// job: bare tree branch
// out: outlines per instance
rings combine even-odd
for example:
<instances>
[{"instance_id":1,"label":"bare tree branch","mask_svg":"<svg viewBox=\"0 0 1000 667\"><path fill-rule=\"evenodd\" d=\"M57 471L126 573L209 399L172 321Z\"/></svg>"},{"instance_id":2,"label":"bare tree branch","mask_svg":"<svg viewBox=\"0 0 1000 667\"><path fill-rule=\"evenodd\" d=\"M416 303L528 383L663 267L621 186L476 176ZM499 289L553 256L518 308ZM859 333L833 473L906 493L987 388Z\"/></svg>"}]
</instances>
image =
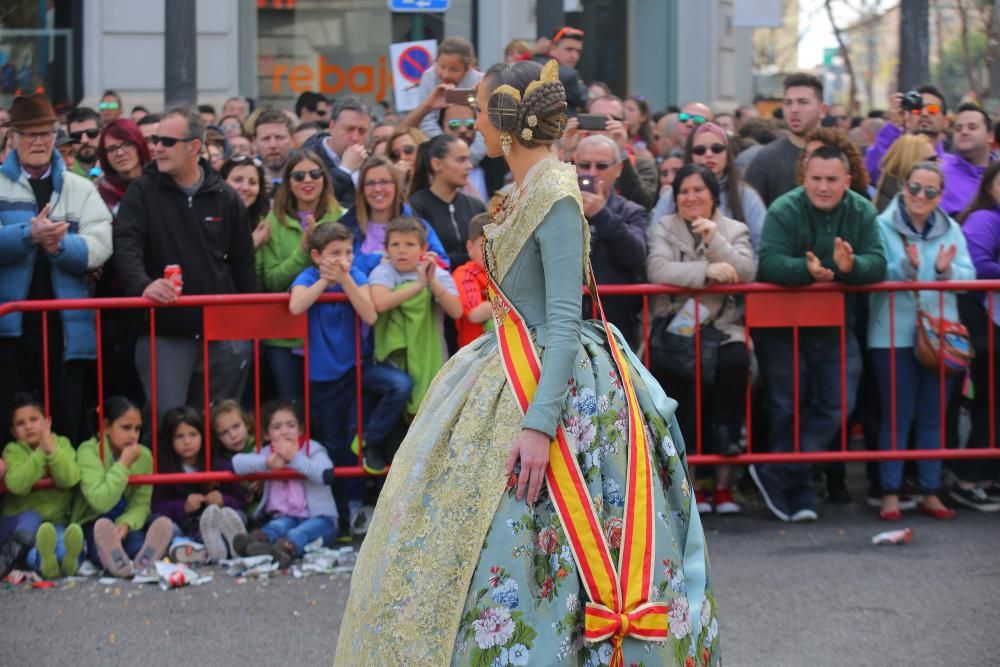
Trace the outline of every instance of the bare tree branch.
<instances>
[{"instance_id":1,"label":"bare tree branch","mask_svg":"<svg viewBox=\"0 0 1000 667\"><path fill-rule=\"evenodd\" d=\"M842 56L844 60L844 64L849 78L849 94L848 113L853 114L858 111L856 87L857 88L854 69L850 53L845 43L842 32L838 26L835 20L832 7L832 0L824 0L825 8Z\"/></svg>"}]
</instances>

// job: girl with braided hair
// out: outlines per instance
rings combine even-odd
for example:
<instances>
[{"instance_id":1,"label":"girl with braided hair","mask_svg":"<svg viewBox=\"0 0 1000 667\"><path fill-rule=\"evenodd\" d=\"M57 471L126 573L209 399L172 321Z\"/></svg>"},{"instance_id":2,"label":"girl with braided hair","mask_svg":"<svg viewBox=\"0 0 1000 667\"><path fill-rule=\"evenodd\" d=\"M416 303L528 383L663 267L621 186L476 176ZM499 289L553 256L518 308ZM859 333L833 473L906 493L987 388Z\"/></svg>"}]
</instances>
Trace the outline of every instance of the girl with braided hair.
<instances>
[{"instance_id":1,"label":"girl with braided hair","mask_svg":"<svg viewBox=\"0 0 1000 667\"><path fill-rule=\"evenodd\" d=\"M334 665L623 665L637 663L664 665L719 665L719 629L700 519L693 502L683 443L673 416L675 406L627 346L619 331L602 321L581 321L581 284L589 279L589 236L574 167L560 163L549 149L565 125L565 95L554 61L544 68L530 61L499 65L489 70L477 90L478 127L490 156L504 156L517 184L485 230L484 254L495 328L461 349L438 373L394 461L357 562Z\"/></svg>"}]
</instances>

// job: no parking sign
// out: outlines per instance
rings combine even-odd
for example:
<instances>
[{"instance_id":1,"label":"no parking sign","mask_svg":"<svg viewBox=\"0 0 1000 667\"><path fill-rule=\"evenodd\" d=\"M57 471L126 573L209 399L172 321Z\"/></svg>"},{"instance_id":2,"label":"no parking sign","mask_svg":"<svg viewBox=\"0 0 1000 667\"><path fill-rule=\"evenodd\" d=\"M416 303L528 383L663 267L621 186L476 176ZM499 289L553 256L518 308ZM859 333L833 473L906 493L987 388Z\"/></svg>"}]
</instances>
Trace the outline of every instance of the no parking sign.
<instances>
[{"instance_id":1,"label":"no parking sign","mask_svg":"<svg viewBox=\"0 0 1000 667\"><path fill-rule=\"evenodd\" d=\"M390 57L393 68L393 79L395 103L397 110L404 111L413 110L421 101L417 88L424 72L433 66L436 56L437 42L433 40L418 41L390 44Z\"/></svg>"}]
</instances>

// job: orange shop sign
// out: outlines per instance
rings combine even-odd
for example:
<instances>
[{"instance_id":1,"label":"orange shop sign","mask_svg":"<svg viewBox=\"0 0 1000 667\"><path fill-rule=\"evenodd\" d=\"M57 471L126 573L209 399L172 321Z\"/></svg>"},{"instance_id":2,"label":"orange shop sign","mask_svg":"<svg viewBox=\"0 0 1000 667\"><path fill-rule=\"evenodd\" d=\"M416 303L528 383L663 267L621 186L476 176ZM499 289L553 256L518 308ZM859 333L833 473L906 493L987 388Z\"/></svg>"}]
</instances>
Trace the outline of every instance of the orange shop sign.
<instances>
[{"instance_id":1,"label":"orange shop sign","mask_svg":"<svg viewBox=\"0 0 1000 667\"><path fill-rule=\"evenodd\" d=\"M303 63L291 65L274 63L272 58L262 59L263 70L270 64L271 92L277 94L287 91L297 94L310 90L333 95L348 91L357 94L373 96L376 101L385 100L387 90L392 90L392 79L385 55L378 57L377 63L361 63L345 70L340 64L330 61L323 55L319 55L315 67Z\"/></svg>"}]
</instances>

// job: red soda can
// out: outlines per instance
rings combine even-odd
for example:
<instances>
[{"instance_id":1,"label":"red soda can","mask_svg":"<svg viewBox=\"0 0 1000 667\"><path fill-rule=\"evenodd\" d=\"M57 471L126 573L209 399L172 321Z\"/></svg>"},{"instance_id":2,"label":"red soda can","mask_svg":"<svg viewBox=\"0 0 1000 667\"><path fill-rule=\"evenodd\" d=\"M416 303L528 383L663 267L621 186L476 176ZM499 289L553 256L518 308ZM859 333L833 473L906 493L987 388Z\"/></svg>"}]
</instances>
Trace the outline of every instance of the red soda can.
<instances>
[{"instance_id":1,"label":"red soda can","mask_svg":"<svg viewBox=\"0 0 1000 667\"><path fill-rule=\"evenodd\" d=\"M164 279L168 281L173 287L178 297L182 295L183 281L182 271L180 265L173 264L165 267L164 270Z\"/></svg>"}]
</instances>

